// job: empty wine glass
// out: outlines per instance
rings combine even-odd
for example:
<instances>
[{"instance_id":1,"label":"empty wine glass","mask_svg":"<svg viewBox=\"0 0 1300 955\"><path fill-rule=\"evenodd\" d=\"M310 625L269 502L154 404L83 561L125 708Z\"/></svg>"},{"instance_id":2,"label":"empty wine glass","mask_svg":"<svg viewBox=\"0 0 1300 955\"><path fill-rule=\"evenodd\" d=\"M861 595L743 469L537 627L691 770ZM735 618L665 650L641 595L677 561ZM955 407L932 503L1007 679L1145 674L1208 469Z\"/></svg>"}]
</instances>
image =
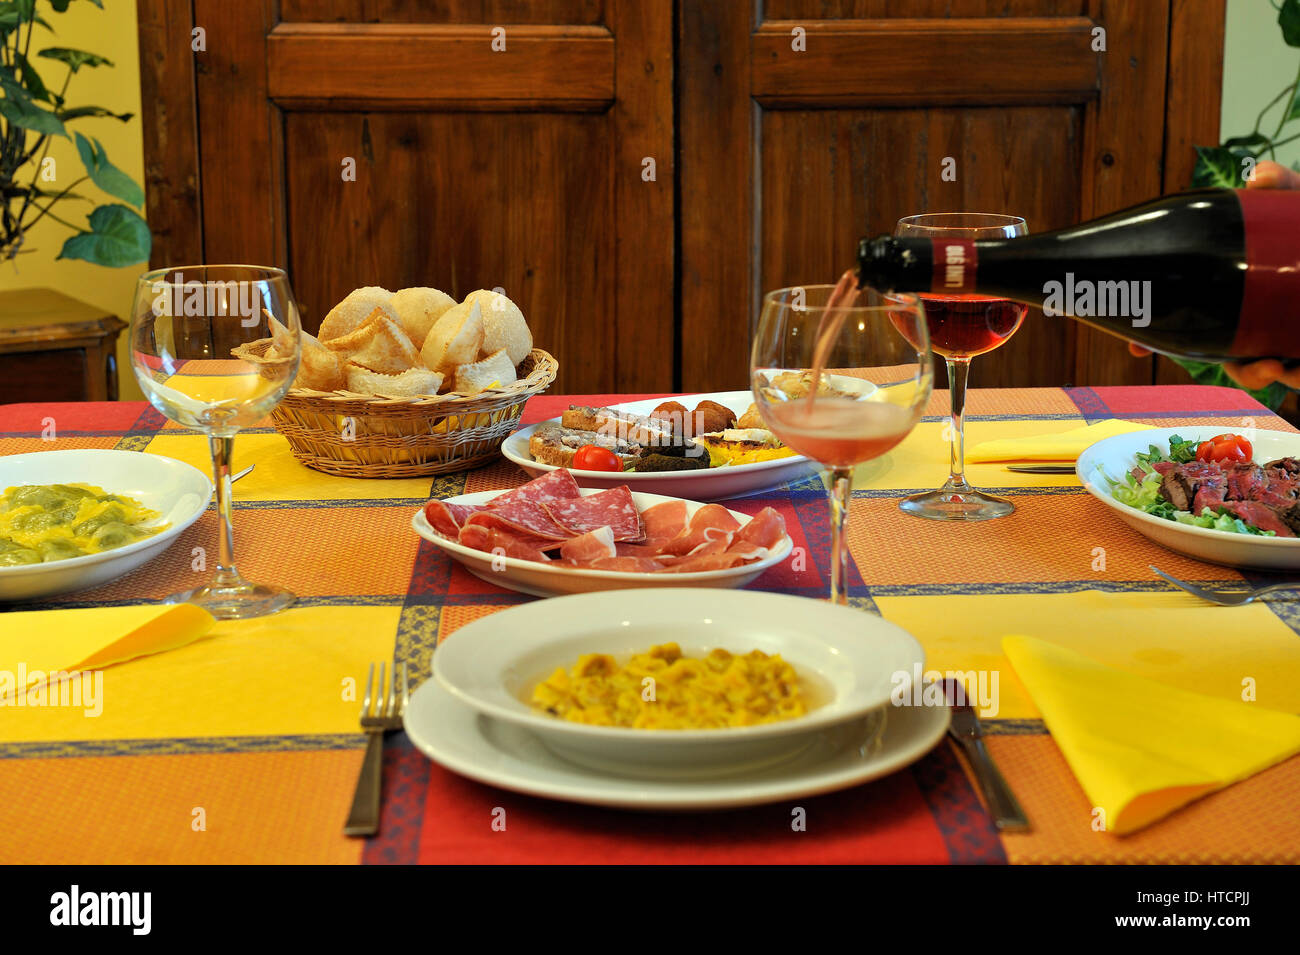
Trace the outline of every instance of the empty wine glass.
<instances>
[{"instance_id":1,"label":"empty wine glass","mask_svg":"<svg viewBox=\"0 0 1300 955\"><path fill-rule=\"evenodd\" d=\"M293 604L295 596L282 588L245 582L235 567L230 482L234 433L266 417L282 399L296 375L301 353L300 320L288 279L281 269L246 265L207 265L165 268L147 272L138 278L130 326L131 365L142 390L153 406L175 422L208 435L215 479L219 528L217 569L210 584L166 597L165 603L194 602L220 619L256 617L278 611ZM232 356L232 348L270 336L275 342L264 360L256 363Z\"/></svg>"}]
</instances>

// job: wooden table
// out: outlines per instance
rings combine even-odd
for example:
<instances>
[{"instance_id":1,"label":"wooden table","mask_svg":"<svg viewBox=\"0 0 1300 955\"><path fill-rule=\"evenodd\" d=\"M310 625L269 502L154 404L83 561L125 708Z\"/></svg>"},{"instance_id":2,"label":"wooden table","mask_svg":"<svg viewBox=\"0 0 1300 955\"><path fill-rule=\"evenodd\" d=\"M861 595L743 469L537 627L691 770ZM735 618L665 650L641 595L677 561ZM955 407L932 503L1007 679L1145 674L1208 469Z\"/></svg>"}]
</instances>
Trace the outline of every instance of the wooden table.
<instances>
[{"instance_id":1,"label":"wooden table","mask_svg":"<svg viewBox=\"0 0 1300 955\"><path fill-rule=\"evenodd\" d=\"M126 324L114 315L49 288L33 288L0 292L0 403L30 401L116 400L118 396L116 338Z\"/></svg>"}]
</instances>

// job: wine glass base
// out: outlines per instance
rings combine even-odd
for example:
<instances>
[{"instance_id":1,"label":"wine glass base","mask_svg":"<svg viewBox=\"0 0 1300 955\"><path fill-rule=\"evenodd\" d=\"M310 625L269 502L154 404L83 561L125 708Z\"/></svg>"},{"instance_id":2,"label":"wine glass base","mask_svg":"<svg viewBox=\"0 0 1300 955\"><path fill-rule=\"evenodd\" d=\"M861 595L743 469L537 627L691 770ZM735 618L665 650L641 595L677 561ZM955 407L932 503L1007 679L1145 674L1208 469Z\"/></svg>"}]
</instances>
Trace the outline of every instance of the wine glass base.
<instances>
[{"instance_id":1,"label":"wine glass base","mask_svg":"<svg viewBox=\"0 0 1300 955\"><path fill-rule=\"evenodd\" d=\"M232 585L222 585L214 584L188 591L172 594L163 600L166 604L189 603L202 607L217 619L248 619L276 613L289 607L295 603L297 597L289 591L274 586L258 585L241 581Z\"/></svg>"},{"instance_id":2,"label":"wine glass base","mask_svg":"<svg viewBox=\"0 0 1300 955\"><path fill-rule=\"evenodd\" d=\"M1013 503L997 496L986 494L968 486L963 488L946 486L937 490L910 496L899 503L900 510L911 515L932 520L951 521L982 521L1010 515L1014 510Z\"/></svg>"}]
</instances>

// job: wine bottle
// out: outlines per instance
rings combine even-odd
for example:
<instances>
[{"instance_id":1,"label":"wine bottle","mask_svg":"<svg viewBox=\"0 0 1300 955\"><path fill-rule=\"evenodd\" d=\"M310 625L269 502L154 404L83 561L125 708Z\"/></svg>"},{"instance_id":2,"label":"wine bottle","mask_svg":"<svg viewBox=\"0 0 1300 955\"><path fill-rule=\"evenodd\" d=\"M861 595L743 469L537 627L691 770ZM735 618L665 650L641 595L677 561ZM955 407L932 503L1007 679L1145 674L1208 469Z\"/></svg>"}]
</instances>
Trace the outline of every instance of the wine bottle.
<instances>
[{"instance_id":1,"label":"wine bottle","mask_svg":"<svg viewBox=\"0 0 1300 955\"><path fill-rule=\"evenodd\" d=\"M1046 316L1066 315L1162 352L1203 360L1300 358L1300 191L1205 189L1167 196L1072 227L1014 238L982 240L882 236L859 241L858 283L882 290L984 295L1007 298L1043 308Z\"/></svg>"}]
</instances>

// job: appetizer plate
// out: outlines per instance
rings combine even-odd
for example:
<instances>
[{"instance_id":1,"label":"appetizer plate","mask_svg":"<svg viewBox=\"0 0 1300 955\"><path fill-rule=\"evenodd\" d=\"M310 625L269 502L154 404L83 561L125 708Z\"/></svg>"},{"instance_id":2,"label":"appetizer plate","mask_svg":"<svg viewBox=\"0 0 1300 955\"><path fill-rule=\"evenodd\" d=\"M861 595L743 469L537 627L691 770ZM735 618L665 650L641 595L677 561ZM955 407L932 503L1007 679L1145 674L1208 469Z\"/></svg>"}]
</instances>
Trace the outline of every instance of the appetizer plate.
<instances>
[{"instance_id":1,"label":"appetizer plate","mask_svg":"<svg viewBox=\"0 0 1300 955\"><path fill-rule=\"evenodd\" d=\"M1092 444L1078 459L1076 473L1089 493L1111 509L1128 525L1162 546L1194 558L1228 566L1277 570L1300 570L1300 539L1240 534L1186 525L1156 517L1122 503L1113 497L1105 475L1118 480L1134 466L1136 453L1147 451L1150 444L1167 451L1169 437L1175 434L1189 440L1205 440L1234 429L1227 424L1213 427L1162 428L1119 435ZM1251 429L1247 432L1254 447L1254 461L1261 464L1286 456L1300 456L1300 434L1285 432Z\"/></svg>"},{"instance_id":2,"label":"appetizer plate","mask_svg":"<svg viewBox=\"0 0 1300 955\"><path fill-rule=\"evenodd\" d=\"M585 487L608 488L626 484L633 490L686 498L706 502L763 492L787 482L802 479L818 467L802 454L750 464L681 472L611 472L569 469L579 484ZM521 429L508 436L502 445L503 455L533 476L560 469L555 466L535 461L528 450L531 436L541 426L559 424L559 417ZM690 406L704 400L716 401L742 416L754 399L751 391L732 391L676 397ZM647 416L658 404L675 398L657 398L612 405L612 409Z\"/></svg>"},{"instance_id":3,"label":"appetizer plate","mask_svg":"<svg viewBox=\"0 0 1300 955\"><path fill-rule=\"evenodd\" d=\"M741 774L716 778L678 779L639 779L606 774L560 759L526 728L492 719L470 707L430 678L414 692L404 717L406 732L416 747L433 761L462 776L511 791L584 804L641 810L680 811L736 808L814 796L855 786L891 774L919 760L942 740L949 726L950 710L946 707L889 707L863 719L818 733L812 744L790 761Z\"/></svg>"},{"instance_id":4,"label":"appetizer plate","mask_svg":"<svg viewBox=\"0 0 1300 955\"><path fill-rule=\"evenodd\" d=\"M761 560L728 569L688 573L634 573L549 566L545 563L493 555L442 537L433 530L421 508L412 518L412 527L418 535L442 549L474 575L498 586L541 597L615 589L685 587L730 588L743 587L768 568L785 560L794 546L788 534ZM502 489L445 498L448 504L483 504L502 494ZM633 492L633 500L640 511L674 498ZM703 503L686 501L688 520ZM729 511L743 526L751 519L750 515ZM599 493L598 489L581 489L584 497Z\"/></svg>"},{"instance_id":5,"label":"appetizer plate","mask_svg":"<svg viewBox=\"0 0 1300 955\"><path fill-rule=\"evenodd\" d=\"M769 593L672 589L657 592L653 601L629 599L628 593L592 593L549 601L543 615L527 604L493 614L462 627L434 653L433 676L448 692L493 720L525 728L561 757L589 768L631 776L691 778L741 772L789 759L814 743L820 731L861 719L888 704L895 687L910 688L911 675L924 669L924 650L908 632L874 615L822 601ZM739 656L756 649L779 655L796 669L811 707L802 717L744 727L697 730L649 730L575 723L539 712L527 702L535 685L559 668L572 666L582 654L605 653L620 661L668 640L678 643L685 655L698 657L719 646Z\"/></svg>"},{"instance_id":6,"label":"appetizer plate","mask_svg":"<svg viewBox=\"0 0 1300 955\"><path fill-rule=\"evenodd\" d=\"M94 484L109 492L128 496L162 515L156 522L169 525L160 534L102 553L32 565L0 568L0 601L29 600L96 587L131 572L163 552L187 528L204 513L214 489L210 479L194 467L171 458L141 452L101 449L38 452L0 457L0 492L16 485L45 485L59 483Z\"/></svg>"}]
</instances>

